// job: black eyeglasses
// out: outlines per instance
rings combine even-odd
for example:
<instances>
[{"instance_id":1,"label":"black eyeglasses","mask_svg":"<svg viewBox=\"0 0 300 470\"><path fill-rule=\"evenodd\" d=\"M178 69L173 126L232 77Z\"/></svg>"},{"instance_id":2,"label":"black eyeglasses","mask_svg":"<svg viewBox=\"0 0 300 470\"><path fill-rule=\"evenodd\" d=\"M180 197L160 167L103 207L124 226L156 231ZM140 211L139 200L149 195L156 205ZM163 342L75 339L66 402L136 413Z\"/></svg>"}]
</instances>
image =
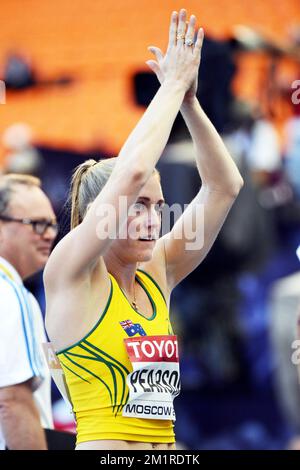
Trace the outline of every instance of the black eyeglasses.
<instances>
[{"instance_id":1,"label":"black eyeglasses","mask_svg":"<svg viewBox=\"0 0 300 470\"><path fill-rule=\"evenodd\" d=\"M0 219L9 222L16 222L32 226L34 232L39 235L44 235L48 228L51 228L54 232L58 233L58 229L59 227L57 223L53 221L44 219L40 219L34 220L29 218L19 219L4 215L0 215Z\"/></svg>"}]
</instances>

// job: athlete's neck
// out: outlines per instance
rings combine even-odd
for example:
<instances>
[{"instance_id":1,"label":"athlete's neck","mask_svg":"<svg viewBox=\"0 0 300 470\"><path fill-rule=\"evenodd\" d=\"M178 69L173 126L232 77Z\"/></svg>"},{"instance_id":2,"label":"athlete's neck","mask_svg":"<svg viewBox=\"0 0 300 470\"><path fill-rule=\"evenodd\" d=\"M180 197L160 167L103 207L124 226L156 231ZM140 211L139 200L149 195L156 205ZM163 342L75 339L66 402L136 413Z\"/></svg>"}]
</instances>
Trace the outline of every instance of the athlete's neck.
<instances>
[{"instance_id":1,"label":"athlete's neck","mask_svg":"<svg viewBox=\"0 0 300 470\"><path fill-rule=\"evenodd\" d=\"M138 263L126 264L121 262L117 262L111 258L108 260L104 258L105 262L108 272L112 274L117 281L119 286L133 299L134 293L135 274L138 267Z\"/></svg>"}]
</instances>

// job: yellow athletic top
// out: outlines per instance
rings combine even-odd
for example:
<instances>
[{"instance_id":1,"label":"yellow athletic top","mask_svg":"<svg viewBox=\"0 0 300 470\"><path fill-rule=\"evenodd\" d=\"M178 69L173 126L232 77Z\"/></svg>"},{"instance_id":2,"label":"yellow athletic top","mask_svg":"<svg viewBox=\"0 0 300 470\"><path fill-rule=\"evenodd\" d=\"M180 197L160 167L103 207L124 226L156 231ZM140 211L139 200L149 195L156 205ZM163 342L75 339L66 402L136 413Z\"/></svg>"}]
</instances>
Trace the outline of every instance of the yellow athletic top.
<instances>
[{"instance_id":1,"label":"yellow athletic top","mask_svg":"<svg viewBox=\"0 0 300 470\"><path fill-rule=\"evenodd\" d=\"M124 339L148 336L173 335L168 309L163 295L158 285L151 276L142 270L137 270L136 279L146 293L152 304L153 314L150 318L146 318L134 309L119 286L115 278L110 273L111 288L109 298L104 311L96 325L82 340L66 349L56 353L64 372L76 420L77 430L77 444L88 441L109 439L146 442L175 443L174 427L172 419L151 419L122 416L122 410L129 397L129 391L126 381L127 376L133 371L124 343Z\"/></svg>"}]
</instances>

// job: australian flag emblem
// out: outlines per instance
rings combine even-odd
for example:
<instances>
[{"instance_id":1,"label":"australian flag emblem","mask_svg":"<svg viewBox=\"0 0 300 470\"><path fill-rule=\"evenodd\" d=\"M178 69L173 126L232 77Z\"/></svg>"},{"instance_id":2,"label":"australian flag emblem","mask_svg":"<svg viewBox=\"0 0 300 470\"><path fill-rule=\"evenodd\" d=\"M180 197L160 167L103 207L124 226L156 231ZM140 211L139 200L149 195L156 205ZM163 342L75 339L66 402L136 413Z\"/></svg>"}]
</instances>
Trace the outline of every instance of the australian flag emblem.
<instances>
[{"instance_id":1,"label":"australian flag emblem","mask_svg":"<svg viewBox=\"0 0 300 470\"><path fill-rule=\"evenodd\" d=\"M146 333L140 324L132 324L134 323L130 320L125 320L127 321L121 321L120 324L126 333L129 337L136 336L134 335L138 334L141 336L146 336Z\"/></svg>"}]
</instances>

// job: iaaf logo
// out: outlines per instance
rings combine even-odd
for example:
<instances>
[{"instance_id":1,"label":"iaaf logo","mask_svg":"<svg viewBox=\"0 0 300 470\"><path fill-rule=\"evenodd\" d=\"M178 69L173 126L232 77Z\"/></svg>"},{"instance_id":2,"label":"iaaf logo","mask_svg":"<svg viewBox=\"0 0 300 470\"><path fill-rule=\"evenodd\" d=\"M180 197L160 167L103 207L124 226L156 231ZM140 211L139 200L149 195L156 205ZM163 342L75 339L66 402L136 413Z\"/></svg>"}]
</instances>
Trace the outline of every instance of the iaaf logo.
<instances>
[{"instance_id":1,"label":"iaaf logo","mask_svg":"<svg viewBox=\"0 0 300 470\"><path fill-rule=\"evenodd\" d=\"M177 336L172 336L167 335L163 336L147 336L143 338L131 339L125 339L126 347L131 362L152 362L178 362L179 360Z\"/></svg>"}]
</instances>

